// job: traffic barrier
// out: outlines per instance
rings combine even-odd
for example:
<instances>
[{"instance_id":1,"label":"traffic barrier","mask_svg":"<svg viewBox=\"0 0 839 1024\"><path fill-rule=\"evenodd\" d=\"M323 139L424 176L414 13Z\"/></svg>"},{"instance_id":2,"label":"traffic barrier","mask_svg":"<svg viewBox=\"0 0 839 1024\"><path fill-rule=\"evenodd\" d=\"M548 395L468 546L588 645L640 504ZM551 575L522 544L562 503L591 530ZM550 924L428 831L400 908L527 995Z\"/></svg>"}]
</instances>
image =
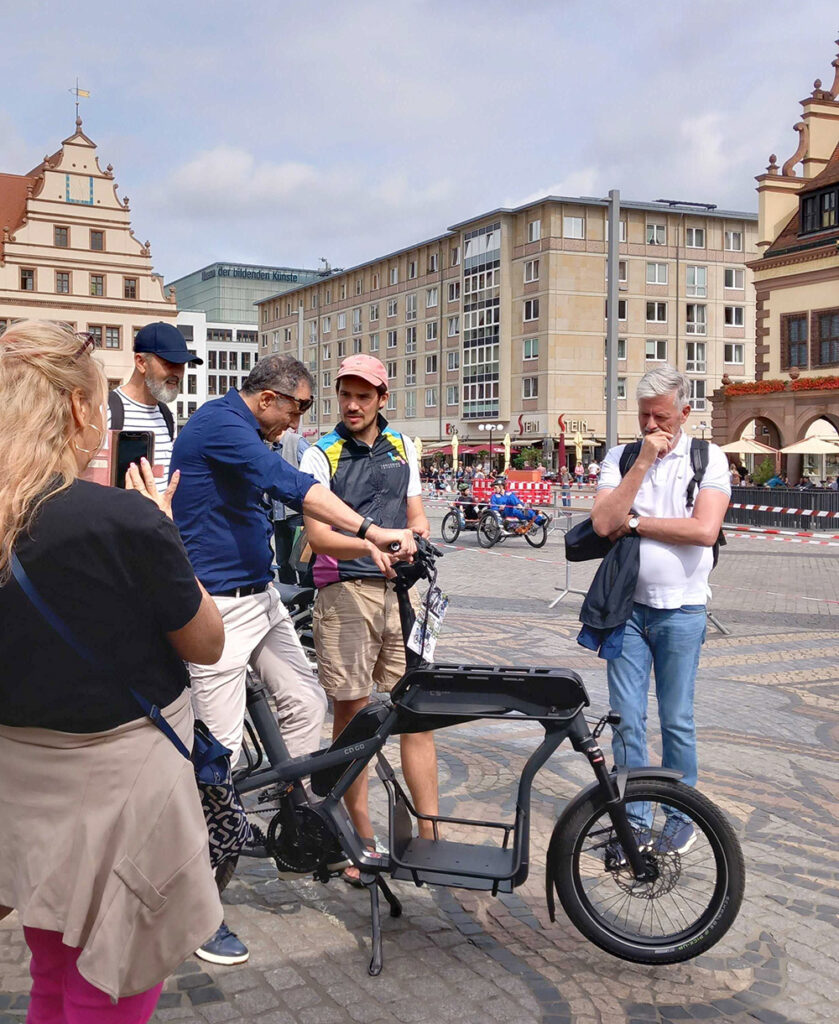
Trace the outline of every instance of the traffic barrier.
<instances>
[{"instance_id":1,"label":"traffic barrier","mask_svg":"<svg viewBox=\"0 0 839 1024\"><path fill-rule=\"evenodd\" d=\"M839 517L839 512L809 508L791 508L776 506L736 503L731 502L729 508L735 509L793 515L804 517L821 518L834 518Z\"/></svg>"}]
</instances>

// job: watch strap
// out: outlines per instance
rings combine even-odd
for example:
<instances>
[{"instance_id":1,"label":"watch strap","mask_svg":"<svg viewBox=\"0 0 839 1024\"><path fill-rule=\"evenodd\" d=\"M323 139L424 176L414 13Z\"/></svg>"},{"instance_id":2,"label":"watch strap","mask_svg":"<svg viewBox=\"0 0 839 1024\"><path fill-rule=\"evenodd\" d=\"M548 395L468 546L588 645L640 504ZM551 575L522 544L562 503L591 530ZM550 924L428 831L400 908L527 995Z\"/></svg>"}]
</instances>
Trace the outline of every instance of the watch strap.
<instances>
[{"instance_id":1,"label":"watch strap","mask_svg":"<svg viewBox=\"0 0 839 1024\"><path fill-rule=\"evenodd\" d=\"M365 539L365 538L370 526L374 524L373 518L365 517L362 522L356 534L359 539Z\"/></svg>"}]
</instances>

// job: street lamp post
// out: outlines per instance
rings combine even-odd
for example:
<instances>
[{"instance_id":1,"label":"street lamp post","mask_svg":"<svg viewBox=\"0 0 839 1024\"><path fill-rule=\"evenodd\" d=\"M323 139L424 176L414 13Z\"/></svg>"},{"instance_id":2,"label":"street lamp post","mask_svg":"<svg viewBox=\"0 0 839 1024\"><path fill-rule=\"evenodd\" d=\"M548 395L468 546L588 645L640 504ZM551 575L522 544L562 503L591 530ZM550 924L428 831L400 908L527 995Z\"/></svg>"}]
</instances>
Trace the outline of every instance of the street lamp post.
<instances>
[{"instance_id":1,"label":"street lamp post","mask_svg":"<svg viewBox=\"0 0 839 1024\"><path fill-rule=\"evenodd\" d=\"M499 431L504 429L504 425L501 423L491 422L478 424L478 429L482 431L489 431L489 437L490 470L492 469L493 463L493 444L492 437L494 431Z\"/></svg>"},{"instance_id":2,"label":"street lamp post","mask_svg":"<svg viewBox=\"0 0 839 1024\"><path fill-rule=\"evenodd\" d=\"M705 433L709 428L707 422L703 420L693 425L693 430L701 430L701 437L703 441L705 438Z\"/></svg>"}]
</instances>

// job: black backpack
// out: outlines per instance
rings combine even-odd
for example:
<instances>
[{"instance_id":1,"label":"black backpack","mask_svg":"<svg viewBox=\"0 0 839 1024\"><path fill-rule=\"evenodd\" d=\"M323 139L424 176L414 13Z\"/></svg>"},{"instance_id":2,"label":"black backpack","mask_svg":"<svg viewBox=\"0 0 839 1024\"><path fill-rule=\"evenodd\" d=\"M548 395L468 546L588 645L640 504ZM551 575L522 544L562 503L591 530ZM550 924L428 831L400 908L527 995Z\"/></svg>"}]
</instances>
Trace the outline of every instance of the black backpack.
<instances>
[{"instance_id":1,"label":"black backpack","mask_svg":"<svg viewBox=\"0 0 839 1024\"><path fill-rule=\"evenodd\" d=\"M690 459L694 473L687 486L686 501L687 508L692 508L694 503L694 495L704 476L709 460L709 443L706 439L691 438ZM643 438L625 446L620 458L619 465L621 477L626 474L636 459L641 449ZM720 547L727 543L721 527L718 538L713 547L713 566L717 565Z\"/></svg>"},{"instance_id":2,"label":"black backpack","mask_svg":"<svg viewBox=\"0 0 839 1024\"><path fill-rule=\"evenodd\" d=\"M124 426L124 405L117 392L113 390L108 393L108 404L111 420L110 430L122 430ZM158 407L164 419L171 440L174 441L175 428L174 419L170 408L165 403L159 402Z\"/></svg>"}]
</instances>

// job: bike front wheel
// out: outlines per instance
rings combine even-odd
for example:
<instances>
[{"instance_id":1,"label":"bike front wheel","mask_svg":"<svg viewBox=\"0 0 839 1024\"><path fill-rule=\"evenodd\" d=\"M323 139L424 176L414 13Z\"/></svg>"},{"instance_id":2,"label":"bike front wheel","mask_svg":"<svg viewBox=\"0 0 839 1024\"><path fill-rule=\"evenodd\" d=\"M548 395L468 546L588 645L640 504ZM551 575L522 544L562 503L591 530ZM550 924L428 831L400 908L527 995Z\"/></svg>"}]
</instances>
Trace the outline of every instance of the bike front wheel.
<instances>
[{"instance_id":1,"label":"bike front wheel","mask_svg":"<svg viewBox=\"0 0 839 1024\"><path fill-rule=\"evenodd\" d=\"M490 548L501 539L501 529L497 521L492 513L487 512L483 514L479 520L476 531L479 545L485 548Z\"/></svg>"},{"instance_id":2,"label":"bike front wheel","mask_svg":"<svg viewBox=\"0 0 839 1024\"><path fill-rule=\"evenodd\" d=\"M559 899L572 922L593 943L613 955L635 963L662 964L682 962L705 952L724 935L737 916L743 897L745 872L741 845L720 809L696 790L679 782L659 779L629 779L624 796L628 811L651 822L650 830L638 839L643 858L652 872L651 880L638 881L622 854L601 792L595 791L564 824L553 866L553 879Z\"/></svg>"},{"instance_id":3,"label":"bike front wheel","mask_svg":"<svg viewBox=\"0 0 839 1024\"><path fill-rule=\"evenodd\" d=\"M540 548L545 545L547 538L547 523L532 525L529 531L525 534L525 538L528 543L535 548Z\"/></svg>"},{"instance_id":4,"label":"bike front wheel","mask_svg":"<svg viewBox=\"0 0 839 1024\"><path fill-rule=\"evenodd\" d=\"M443 541L450 544L456 541L460 532L460 521L458 516L455 512L451 511L444 516L441 525L441 534Z\"/></svg>"}]
</instances>

